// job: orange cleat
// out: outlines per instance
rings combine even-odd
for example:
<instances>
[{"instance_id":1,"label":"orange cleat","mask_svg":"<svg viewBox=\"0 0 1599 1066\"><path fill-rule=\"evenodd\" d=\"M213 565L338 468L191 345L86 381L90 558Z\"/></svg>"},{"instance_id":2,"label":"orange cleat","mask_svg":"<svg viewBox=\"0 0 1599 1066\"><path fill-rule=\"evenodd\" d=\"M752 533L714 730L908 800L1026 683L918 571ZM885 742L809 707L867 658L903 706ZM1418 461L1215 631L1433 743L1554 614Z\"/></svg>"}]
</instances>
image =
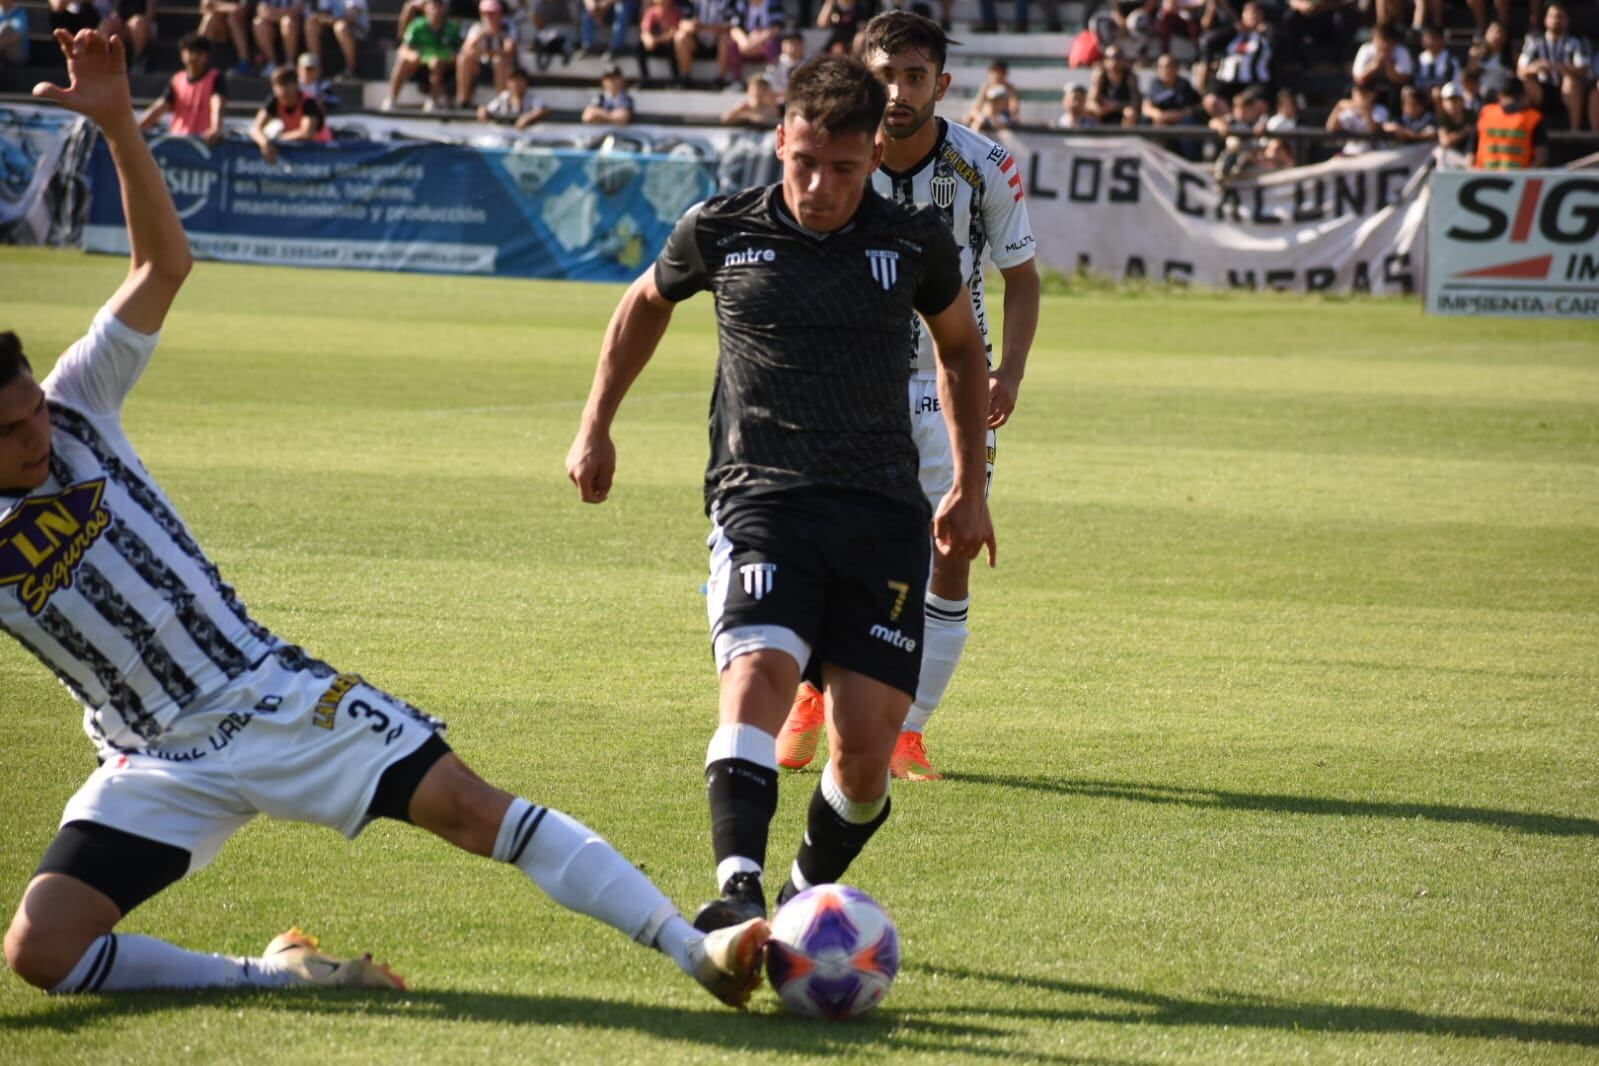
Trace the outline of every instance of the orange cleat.
<instances>
[{"instance_id":1,"label":"orange cleat","mask_svg":"<svg viewBox=\"0 0 1599 1066\"><path fill-rule=\"evenodd\" d=\"M323 953L317 938L302 931L297 927L291 928L268 943L262 961L264 967L292 975L298 983L321 986L351 987L405 991L407 987L403 978L386 965L374 962L369 954L347 959L336 959Z\"/></svg>"},{"instance_id":2,"label":"orange cleat","mask_svg":"<svg viewBox=\"0 0 1599 1066\"><path fill-rule=\"evenodd\" d=\"M913 781L927 781L942 780L944 776L931 765L926 752L923 735L918 732L900 732L890 763L890 771L894 778Z\"/></svg>"},{"instance_id":3,"label":"orange cleat","mask_svg":"<svg viewBox=\"0 0 1599 1066\"><path fill-rule=\"evenodd\" d=\"M780 767L792 770L802 769L811 763L815 755L825 719L825 706L823 694L809 683L801 683L792 708L777 739L777 757Z\"/></svg>"}]
</instances>

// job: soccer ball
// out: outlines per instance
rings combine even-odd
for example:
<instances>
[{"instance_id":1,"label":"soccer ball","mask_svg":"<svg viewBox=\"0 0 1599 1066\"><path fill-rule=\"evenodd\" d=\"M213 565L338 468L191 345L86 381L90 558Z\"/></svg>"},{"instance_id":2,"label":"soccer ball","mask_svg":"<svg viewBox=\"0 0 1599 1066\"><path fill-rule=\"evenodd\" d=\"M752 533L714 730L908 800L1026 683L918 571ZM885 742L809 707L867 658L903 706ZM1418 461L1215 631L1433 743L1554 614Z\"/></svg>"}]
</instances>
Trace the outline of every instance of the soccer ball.
<instances>
[{"instance_id":1,"label":"soccer ball","mask_svg":"<svg viewBox=\"0 0 1599 1066\"><path fill-rule=\"evenodd\" d=\"M899 970L900 954L897 930L889 914L866 893L845 885L825 884L812 887L796 895L779 909L771 924L772 934L766 953L766 974L786 1007L797 1014L842 1021L870 1010L883 999Z\"/></svg>"}]
</instances>

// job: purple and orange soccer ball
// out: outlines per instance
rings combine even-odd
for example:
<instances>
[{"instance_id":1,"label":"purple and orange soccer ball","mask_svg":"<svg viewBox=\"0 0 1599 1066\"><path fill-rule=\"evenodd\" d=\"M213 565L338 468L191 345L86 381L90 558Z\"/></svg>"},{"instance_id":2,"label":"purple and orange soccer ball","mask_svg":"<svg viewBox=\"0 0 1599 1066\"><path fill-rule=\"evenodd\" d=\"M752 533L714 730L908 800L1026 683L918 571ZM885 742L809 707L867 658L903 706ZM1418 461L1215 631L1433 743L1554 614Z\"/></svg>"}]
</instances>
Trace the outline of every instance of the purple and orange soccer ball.
<instances>
[{"instance_id":1,"label":"purple and orange soccer ball","mask_svg":"<svg viewBox=\"0 0 1599 1066\"><path fill-rule=\"evenodd\" d=\"M766 974L787 1009L802 1015L841 1021L872 1009L884 998L896 975L901 961L897 929L887 912L866 893L844 885L822 884L799 893L780 908L771 923L772 935L766 954Z\"/></svg>"}]
</instances>

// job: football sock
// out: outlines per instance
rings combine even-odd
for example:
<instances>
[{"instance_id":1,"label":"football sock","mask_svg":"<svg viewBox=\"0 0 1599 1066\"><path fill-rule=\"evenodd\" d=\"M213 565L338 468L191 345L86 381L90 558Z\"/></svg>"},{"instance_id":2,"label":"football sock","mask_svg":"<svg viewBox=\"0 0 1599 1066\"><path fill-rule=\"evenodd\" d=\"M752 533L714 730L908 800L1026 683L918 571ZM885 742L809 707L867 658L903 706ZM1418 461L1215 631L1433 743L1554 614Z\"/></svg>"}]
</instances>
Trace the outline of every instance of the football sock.
<instances>
[{"instance_id":1,"label":"football sock","mask_svg":"<svg viewBox=\"0 0 1599 1066\"><path fill-rule=\"evenodd\" d=\"M516 866L555 901L572 910L594 917L640 942L674 953L658 939L674 917L681 919L676 908L646 876L592 830L558 810L537 806L519 798L513 800L504 816L492 855L494 859Z\"/></svg>"},{"instance_id":2,"label":"football sock","mask_svg":"<svg viewBox=\"0 0 1599 1066\"><path fill-rule=\"evenodd\" d=\"M107 934L95 939L70 973L50 992L56 994L111 992L162 988L279 987L299 982L295 975L269 967L258 958L238 958L192 952L155 938L130 934Z\"/></svg>"},{"instance_id":3,"label":"football sock","mask_svg":"<svg viewBox=\"0 0 1599 1066\"><path fill-rule=\"evenodd\" d=\"M798 891L815 885L838 881L872 836L887 819L892 808L887 788L876 800L860 803L847 799L838 784L833 764L829 761L809 805L806 832L790 875L790 882Z\"/></svg>"},{"instance_id":4,"label":"football sock","mask_svg":"<svg viewBox=\"0 0 1599 1066\"><path fill-rule=\"evenodd\" d=\"M708 745L705 772L710 809L713 850L717 863L715 874L719 892L735 873L750 872L759 876L764 868L769 826L778 804L778 776L774 736L750 724L726 724L719 726Z\"/></svg>"},{"instance_id":5,"label":"football sock","mask_svg":"<svg viewBox=\"0 0 1599 1066\"><path fill-rule=\"evenodd\" d=\"M969 635L968 620L969 598L952 601L928 592L925 598L925 628L922 660L916 696L902 729L907 732L923 732L929 719L941 701L954 673Z\"/></svg>"}]
</instances>

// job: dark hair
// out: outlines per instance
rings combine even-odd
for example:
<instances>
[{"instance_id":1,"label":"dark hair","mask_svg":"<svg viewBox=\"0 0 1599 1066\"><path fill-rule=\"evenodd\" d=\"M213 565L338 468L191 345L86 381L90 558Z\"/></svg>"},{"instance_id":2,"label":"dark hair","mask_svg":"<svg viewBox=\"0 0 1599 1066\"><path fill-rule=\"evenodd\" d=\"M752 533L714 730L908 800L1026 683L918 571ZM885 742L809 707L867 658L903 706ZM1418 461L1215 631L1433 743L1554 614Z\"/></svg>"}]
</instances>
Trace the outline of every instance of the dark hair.
<instances>
[{"instance_id":1,"label":"dark hair","mask_svg":"<svg viewBox=\"0 0 1599 1066\"><path fill-rule=\"evenodd\" d=\"M1499 91L1500 98L1519 100L1524 99L1526 94L1523 82L1518 78L1508 78Z\"/></svg>"},{"instance_id":2,"label":"dark hair","mask_svg":"<svg viewBox=\"0 0 1599 1066\"><path fill-rule=\"evenodd\" d=\"M507 78L516 77L520 78L531 83L532 77L527 68L519 63L512 65L507 74Z\"/></svg>"},{"instance_id":3,"label":"dark hair","mask_svg":"<svg viewBox=\"0 0 1599 1066\"><path fill-rule=\"evenodd\" d=\"M1235 98L1247 104L1263 104L1267 102L1268 98L1264 90L1258 86L1251 86L1243 91Z\"/></svg>"},{"instance_id":4,"label":"dark hair","mask_svg":"<svg viewBox=\"0 0 1599 1066\"><path fill-rule=\"evenodd\" d=\"M906 11L892 10L880 14L870 19L860 34L860 55L865 56L880 51L890 56L907 48L913 49L933 62L937 73L943 73L949 47L960 43L951 39L939 24L926 16Z\"/></svg>"},{"instance_id":5,"label":"dark hair","mask_svg":"<svg viewBox=\"0 0 1599 1066\"><path fill-rule=\"evenodd\" d=\"M1403 36L1401 30L1393 24L1383 23L1375 27L1373 36L1391 43L1401 43Z\"/></svg>"},{"instance_id":6,"label":"dark hair","mask_svg":"<svg viewBox=\"0 0 1599 1066\"><path fill-rule=\"evenodd\" d=\"M286 87L290 85L299 86L298 75L296 68L286 64L280 66L275 69L270 80L271 85Z\"/></svg>"},{"instance_id":7,"label":"dark hair","mask_svg":"<svg viewBox=\"0 0 1599 1066\"><path fill-rule=\"evenodd\" d=\"M212 53L213 48L212 43L208 38L198 33L189 33L181 38L179 42L180 51L186 51L200 53L208 55Z\"/></svg>"},{"instance_id":8,"label":"dark hair","mask_svg":"<svg viewBox=\"0 0 1599 1066\"><path fill-rule=\"evenodd\" d=\"M24 371L31 373L31 365L22 351L20 340L13 331L0 332L0 388L8 386Z\"/></svg>"},{"instance_id":9,"label":"dark hair","mask_svg":"<svg viewBox=\"0 0 1599 1066\"><path fill-rule=\"evenodd\" d=\"M788 82L786 113L805 120L829 136L858 131L874 138L887 108L887 90L859 59L835 55L825 55L808 60L793 71Z\"/></svg>"}]
</instances>

